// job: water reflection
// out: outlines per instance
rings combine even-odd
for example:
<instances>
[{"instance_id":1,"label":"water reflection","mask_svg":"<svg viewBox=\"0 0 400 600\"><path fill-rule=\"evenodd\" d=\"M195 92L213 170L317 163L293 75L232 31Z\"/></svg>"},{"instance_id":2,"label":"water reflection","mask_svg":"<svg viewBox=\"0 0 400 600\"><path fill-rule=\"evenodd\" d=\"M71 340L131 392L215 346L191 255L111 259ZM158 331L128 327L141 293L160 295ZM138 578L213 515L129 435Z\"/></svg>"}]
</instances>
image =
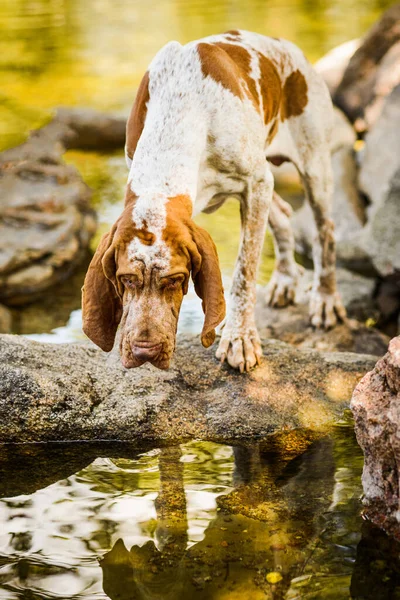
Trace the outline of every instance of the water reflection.
<instances>
[{"instance_id":1,"label":"water reflection","mask_svg":"<svg viewBox=\"0 0 400 600\"><path fill-rule=\"evenodd\" d=\"M149 541L143 546L134 546L128 551L122 540L118 540L101 562L104 590L112 600L155 599L218 598L222 589L231 597L272 598L284 597L292 578L302 567L315 534L319 515L328 509L334 473L331 439L323 439L296 460L286 461L262 452L259 445L248 448L235 448L234 490L229 494L217 497L217 516L210 522L201 541L188 548L186 504L180 448L162 449L159 456L160 490L155 503L157 518L154 541ZM277 574L278 584L270 585L265 577L271 572Z\"/></svg>"},{"instance_id":2,"label":"water reflection","mask_svg":"<svg viewBox=\"0 0 400 600\"><path fill-rule=\"evenodd\" d=\"M10 600L26 598L38 600L53 598L132 600L177 600L190 598L235 600L239 598L274 599L386 599L399 597L399 545L360 521L360 506L362 457L351 429L345 425L336 427L329 437L316 439L301 431L271 437L254 444L232 448L204 442L144 451L128 444L106 444L7 446L0 448L0 584L0 598Z\"/></svg>"}]
</instances>

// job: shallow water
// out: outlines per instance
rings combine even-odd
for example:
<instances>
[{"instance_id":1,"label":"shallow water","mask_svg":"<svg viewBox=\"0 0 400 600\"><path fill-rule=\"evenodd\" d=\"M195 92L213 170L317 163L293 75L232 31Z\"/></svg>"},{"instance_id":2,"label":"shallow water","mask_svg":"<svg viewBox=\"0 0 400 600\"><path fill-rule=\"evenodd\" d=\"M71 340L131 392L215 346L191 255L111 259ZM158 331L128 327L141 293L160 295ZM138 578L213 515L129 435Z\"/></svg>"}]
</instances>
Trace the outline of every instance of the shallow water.
<instances>
[{"instance_id":1,"label":"shallow water","mask_svg":"<svg viewBox=\"0 0 400 600\"><path fill-rule=\"evenodd\" d=\"M0 448L0 598L5 600L28 599L160 599L183 600L195 598L232 600L236 599L297 598L329 599L366 598L400 598L397 551L384 535L361 521L360 507L362 456L348 422L334 427L332 434L306 445L304 432L294 433L283 441L278 436L248 446L232 447L206 442L195 442L158 449L136 449L125 444L94 444L9 447Z\"/></svg>"}]
</instances>

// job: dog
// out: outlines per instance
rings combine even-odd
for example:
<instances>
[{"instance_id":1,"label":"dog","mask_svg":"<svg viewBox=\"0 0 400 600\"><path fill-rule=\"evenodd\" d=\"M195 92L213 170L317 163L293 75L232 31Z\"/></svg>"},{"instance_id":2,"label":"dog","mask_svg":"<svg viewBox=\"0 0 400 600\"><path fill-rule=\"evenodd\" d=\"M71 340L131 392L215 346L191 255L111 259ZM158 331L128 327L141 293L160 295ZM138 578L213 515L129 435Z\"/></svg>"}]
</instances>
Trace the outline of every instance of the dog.
<instances>
[{"instance_id":1,"label":"dog","mask_svg":"<svg viewBox=\"0 0 400 600\"><path fill-rule=\"evenodd\" d=\"M334 226L329 216L333 185L330 154L333 108L327 87L297 46L288 41L236 30L183 45L171 41L157 53L142 80L127 123L125 155L129 171L124 210L112 229L101 240L87 272L83 289L83 330L92 341L105 351L112 350L117 328L120 322L120 352L123 365L129 369L149 362L161 369L168 369L175 347L177 323L181 304L191 276L205 314L201 340L206 348L215 341L215 328L225 319L225 301L216 248L209 234L194 223L192 216L201 211L213 212L229 197L236 197L240 202L241 240L230 295L230 305L216 354L217 358L243 372L259 364L262 352L254 317L257 269L268 222L272 231L276 253L276 265L267 293L267 299L273 306L284 306L294 301L299 278L299 268L294 259L294 239L290 224L290 206L275 193L270 165L291 161L299 172L319 231L314 242L314 281L311 295L310 314L312 326L329 328L345 318L345 311L336 288Z\"/></svg>"}]
</instances>

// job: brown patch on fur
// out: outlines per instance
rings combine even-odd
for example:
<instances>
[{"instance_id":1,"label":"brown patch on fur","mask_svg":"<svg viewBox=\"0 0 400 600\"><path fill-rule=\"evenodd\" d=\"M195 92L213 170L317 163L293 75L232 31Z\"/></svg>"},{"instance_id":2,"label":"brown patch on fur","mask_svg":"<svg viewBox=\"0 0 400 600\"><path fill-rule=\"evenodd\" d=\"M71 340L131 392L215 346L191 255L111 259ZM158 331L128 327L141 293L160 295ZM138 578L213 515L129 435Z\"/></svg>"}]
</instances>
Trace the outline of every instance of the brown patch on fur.
<instances>
[{"instance_id":1,"label":"brown patch on fur","mask_svg":"<svg viewBox=\"0 0 400 600\"><path fill-rule=\"evenodd\" d=\"M270 144L274 138L278 131L279 127L279 120L277 117L272 124L269 132L267 142L268 140L268 144Z\"/></svg>"},{"instance_id":2,"label":"brown patch on fur","mask_svg":"<svg viewBox=\"0 0 400 600\"><path fill-rule=\"evenodd\" d=\"M239 30L229 30L225 32L224 35L230 35L234 37L240 37L240 33Z\"/></svg>"},{"instance_id":3,"label":"brown patch on fur","mask_svg":"<svg viewBox=\"0 0 400 600\"><path fill-rule=\"evenodd\" d=\"M286 80L283 89L283 95L281 109L281 119L284 120L293 116L297 116L301 115L308 102L308 87L304 76L298 69L297 71L292 72Z\"/></svg>"},{"instance_id":4,"label":"brown patch on fur","mask_svg":"<svg viewBox=\"0 0 400 600\"><path fill-rule=\"evenodd\" d=\"M259 109L259 99L255 80L250 76L251 70L251 56L247 49L235 44L229 44L222 42L218 42L214 44L222 49L235 64L238 69L238 76L246 83L250 98L255 106L258 111Z\"/></svg>"},{"instance_id":5,"label":"brown patch on fur","mask_svg":"<svg viewBox=\"0 0 400 600\"><path fill-rule=\"evenodd\" d=\"M103 236L89 266L82 289L82 328L85 334L98 346L102 349L107 352L111 350L113 346L117 328L122 315L122 303L118 293L112 281L107 278L105 274L102 262L112 243L114 228L108 233Z\"/></svg>"},{"instance_id":6,"label":"brown patch on fur","mask_svg":"<svg viewBox=\"0 0 400 600\"><path fill-rule=\"evenodd\" d=\"M155 234L152 233L147 230L147 224L146 220L143 220L143 226L141 229L137 229L134 225L132 230L133 236L138 237L141 242L145 245L149 246L153 245L156 239Z\"/></svg>"},{"instance_id":7,"label":"brown patch on fur","mask_svg":"<svg viewBox=\"0 0 400 600\"><path fill-rule=\"evenodd\" d=\"M147 71L141 81L134 103L127 121L126 132L126 150L130 159L132 160L140 137L143 130L147 113L147 103L150 97L149 92L149 74Z\"/></svg>"},{"instance_id":8,"label":"brown patch on fur","mask_svg":"<svg viewBox=\"0 0 400 600\"><path fill-rule=\"evenodd\" d=\"M198 43L197 49L201 63L201 67L204 77L210 76L215 81L221 84L224 88L229 90L237 97L242 98L243 94L238 75L238 68L234 62L227 59L225 52L214 44L202 43Z\"/></svg>"},{"instance_id":9,"label":"brown patch on fur","mask_svg":"<svg viewBox=\"0 0 400 600\"><path fill-rule=\"evenodd\" d=\"M129 182L126 186L125 193L125 204L124 202L125 208L131 206L132 208L138 197L131 189Z\"/></svg>"},{"instance_id":10,"label":"brown patch on fur","mask_svg":"<svg viewBox=\"0 0 400 600\"><path fill-rule=\"evenodd\" d=\"M237 30L229 30L223 34L225 38L226 39L232 41L238 41L241 39L241 35L239 31Z\"/></svg>"},{"instance_id":11,"label":"brown patch on fur","mask_svg":"<svg viewBox=\"0 0 400 600\"><path fill-rule=\"evenodd\" d=\"M262 54L258 53L261 76L260 84L263 101L264 117L264 121L266 124L270 122L278 116L281 105L282 95L282 88L280 76L275 66L272 61Z\"/></svg>"},{"instance_id":12,"label":"brown patch on fur","mask_svg":"<svg viewBox=\"0 0 400 600\"><path fill-rule=\"evenodd\" d=\"M163 240L171 249L171 267L173 268L175 262L181 261L185 257L190 259L190 267L196 293L202 300L202 305L205 317L201 338L202 344L207 348L215 341L215 327L225 318L225 302L221 275L216 247L212 239L208 233L194 223L191 217L192 205L189 196L179 195L170 198L166 207L167 211L166 224L163 234Z\"/></svg>"}]
</instances>

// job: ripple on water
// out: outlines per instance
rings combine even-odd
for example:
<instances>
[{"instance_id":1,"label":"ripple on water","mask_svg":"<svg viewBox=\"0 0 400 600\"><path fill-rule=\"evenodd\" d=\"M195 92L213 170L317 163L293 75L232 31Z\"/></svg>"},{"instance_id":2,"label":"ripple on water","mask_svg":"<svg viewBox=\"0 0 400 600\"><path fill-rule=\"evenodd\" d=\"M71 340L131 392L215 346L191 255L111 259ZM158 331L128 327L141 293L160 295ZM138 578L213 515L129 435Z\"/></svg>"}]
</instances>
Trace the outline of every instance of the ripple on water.
<instances>
[{"instance_id":1,"label":"ripple on water","mask_svg":"<svg viewBox=\"0 0 400 600\"><path fill-rule=\"evenodd\" d=\"M176 600L217 597L218 591L230 600L238 598L348 598L350 586L356 590L369 578L369 586L377 585L378 572L372 578L370 553L379 551L371 541L371 531L362 530L360 507L362 457L350 425L341 423L329 435L305 444L304 432L294 432L287 447L263 442L235 448L201 441L142 452L126 445L75 444L17 448L12 452L0 450L1 486L8 493L0 502L0 598L123 598L170 598ZM383 542L380 558L387 582L395 589L393 560L386 556ZM387 598L385 582L381 583L382 595L373 598ZM299 441L296 453L296 435Z\"/></svg>"}]
</instances>

